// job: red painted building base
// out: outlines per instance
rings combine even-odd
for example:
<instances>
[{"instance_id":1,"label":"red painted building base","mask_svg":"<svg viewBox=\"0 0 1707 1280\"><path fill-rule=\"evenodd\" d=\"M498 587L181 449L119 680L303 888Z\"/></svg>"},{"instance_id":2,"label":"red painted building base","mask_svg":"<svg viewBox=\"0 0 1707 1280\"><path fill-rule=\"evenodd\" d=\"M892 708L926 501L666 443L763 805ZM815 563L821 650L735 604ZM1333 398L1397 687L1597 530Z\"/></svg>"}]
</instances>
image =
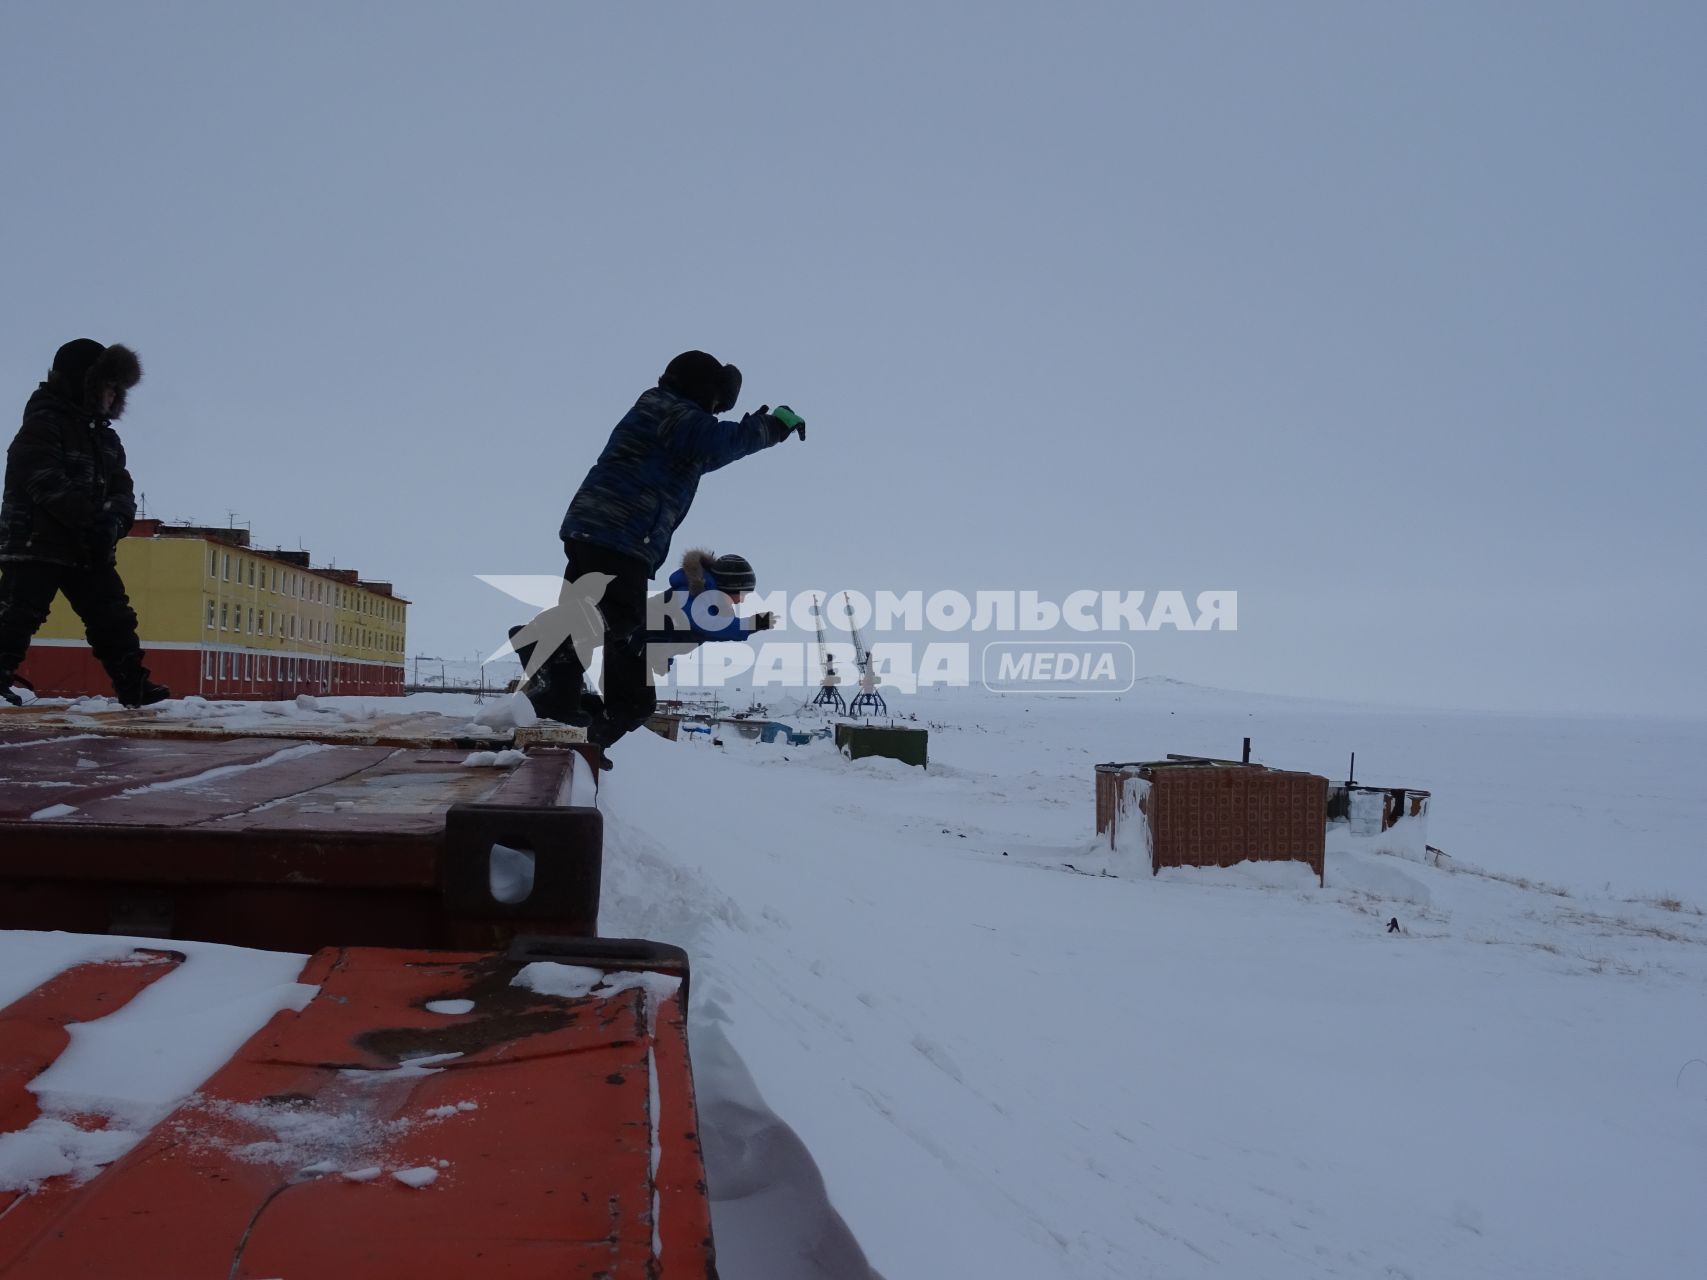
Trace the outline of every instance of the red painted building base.
<instances>
[{"instance_id":1,"label":"red painted building base","mask_svg":"<svg viewBox=\"0 0 1707 1280\"><path fill-rule=\"evenodd\" d=\"M302 694L331 695L400 696L404 693L404 666L281 655L263 652L195 649L146 649L144 659L153 679L169 687L174 695L246 700L282 700ZM113 690L106 672L85 645L36 645L32 645L19 672L31 681L40 697L112 696Z\"/></svg>"}]
</instances>

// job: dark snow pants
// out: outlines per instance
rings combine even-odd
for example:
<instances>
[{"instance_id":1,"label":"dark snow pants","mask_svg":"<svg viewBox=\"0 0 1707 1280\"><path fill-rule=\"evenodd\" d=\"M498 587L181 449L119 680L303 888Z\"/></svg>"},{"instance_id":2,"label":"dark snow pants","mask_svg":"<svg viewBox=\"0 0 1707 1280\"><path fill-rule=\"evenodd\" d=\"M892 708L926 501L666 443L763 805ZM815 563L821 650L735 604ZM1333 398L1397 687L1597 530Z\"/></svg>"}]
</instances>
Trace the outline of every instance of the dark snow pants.
<instances>
[{"instance_id":1,"label":"dark snow pants","mask_svg":"<svg viewBox=\"0 0 1707 1280\"><path fill-rule=\"evenodd\" d=\"M138 621L115 565L83 569L43 562L17 562L0 565L0 674L17 671L34 636L48 616L54 597L62 592L84 625L91 651L107 672L117 693L138 689L147 675L138 635Z\"/></svg>"},{"instance_id":2,"label":"dark snow pants","mask_svg":"<svg viewBox=\"0 0 1707 1280\"><path fill-rule=\"evenodd\" d=\"M592 572L612 575L597 605L603 624L602 709L587 726L588 740L605 748L644 724L656 709L656 696L647 666L645 650L649 572L647 564L633 557L579 541L565 542L568 561L564 578L571 581ZM579 687L583 669L570 644L562 644L550 660L549 680L552 688Z\"/></svg>"}]
</instances>

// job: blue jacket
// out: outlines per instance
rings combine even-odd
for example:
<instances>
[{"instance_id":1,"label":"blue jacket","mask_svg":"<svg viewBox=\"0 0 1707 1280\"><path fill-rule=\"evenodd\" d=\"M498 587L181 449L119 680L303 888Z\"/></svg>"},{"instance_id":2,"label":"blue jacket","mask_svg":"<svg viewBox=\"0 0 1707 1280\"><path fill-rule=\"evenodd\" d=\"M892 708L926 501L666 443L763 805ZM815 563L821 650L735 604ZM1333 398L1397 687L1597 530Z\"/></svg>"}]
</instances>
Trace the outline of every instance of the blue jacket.
<instances>
[{"instance_id":1,"label":"blue jacket","mask_svg":"<svg viewBox=\"0 0 1707 1280\"><path fill-rule=\"evenodd\" d=\"M617 426L571 502L559 531L564 542L582 541L640 559L655 574L667 558L671 538L691 506L701 476L785 439L788 431L769 414L748 413L739 421L721 421L694 403L661 387L645 391Z\"/></svg>"},{"instance_id":2,"label":"blue jacket","mask_svg":"<svg viewBox=\"0 0 1707 1280\"><path fill-rule=\"evenodd\" d=\"M720 617L710 616L710 602L705 607L703 617L695 617L695 605L705 593L723 590L708 566L712 558L708 552L693 549L684 558L684 564L669 576L667 591L649 601L648 623L644 636L652 669L660 674L668 670L676 657L692 651L706 641L745 641L755 634L752 620L736 616L729 601L716 602L727 611ZM678 608L686 623L686 630L675 625Z\"/></svg>"},{"instance_id":3,"label":"blue jacket","mask_svg":"<svg viewBox=\"0 0 1707 1280\"><path fill-rule=\"evenodd\" d=\"M696 606L705 593L721 591L716 575L707 567L697 566L692 582L685 566L671 573L663 599L673 608L679 605L687 620L689 630L668 632L655 635L649 631L648 638L662 642L667 638L679 641L691 636L696 641L719 640L739 641L747 639L753 632L752 620L739 617L726 604L724 616L713 617L710 603L697 611L701 616L696 616ZM703 554L690 551L690 556Z\"/></svg>"}]
</instances>

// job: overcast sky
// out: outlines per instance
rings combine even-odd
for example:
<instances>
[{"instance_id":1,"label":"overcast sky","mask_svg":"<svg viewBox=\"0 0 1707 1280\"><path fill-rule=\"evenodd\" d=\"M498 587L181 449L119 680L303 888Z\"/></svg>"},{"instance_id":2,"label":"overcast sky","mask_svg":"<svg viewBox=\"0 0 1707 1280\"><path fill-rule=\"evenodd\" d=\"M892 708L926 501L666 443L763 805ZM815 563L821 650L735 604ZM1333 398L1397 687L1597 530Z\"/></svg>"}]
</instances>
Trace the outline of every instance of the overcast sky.
<instances>
[{"instance_id":1,"label":"overcast sky","mask_svg":"<svg viewBox=\"0 0 1707 1280\"><path fill-rule=\"evenodd\" d=\"M700 346L746 371L742 410L786 400L808 419L808 436L708 477L677 541L747 554L767 588L1238 590L1238 633L1138 636L1141 671L1233 687L1439 705L1707 712L1703 424L1707 424L1707 5L1681 4L1004 4L4 3L0 7L0 397L21 405L61 341L80 335L135 345L148 372L121 427L150 515L252 523L258 544L307 547L411 597L411 649L457 655L492 649L520 610L473 575L560 571L557 524L610 428L676 351Z\"/></svg>"}]
</instances>

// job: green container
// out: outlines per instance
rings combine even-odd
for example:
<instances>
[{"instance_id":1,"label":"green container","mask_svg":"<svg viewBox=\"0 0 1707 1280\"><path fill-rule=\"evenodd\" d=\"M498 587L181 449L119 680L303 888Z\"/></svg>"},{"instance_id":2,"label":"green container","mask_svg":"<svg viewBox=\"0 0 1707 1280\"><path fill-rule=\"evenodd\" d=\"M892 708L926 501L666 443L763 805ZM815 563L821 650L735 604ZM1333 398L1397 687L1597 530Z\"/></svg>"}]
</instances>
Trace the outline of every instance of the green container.
<instances>
[{"instance_id":1,"label":"green container","mask_svg":"<svg viewBox=\"0 0 1707 1280\"><path fill-rule=\"evenodd\" d=\"M868 756L881 756L923 768L927 766L928 731L924 729L841 723L835 726L835 743L848 758L856 760Z\"/></svg>"}]
</instances>

